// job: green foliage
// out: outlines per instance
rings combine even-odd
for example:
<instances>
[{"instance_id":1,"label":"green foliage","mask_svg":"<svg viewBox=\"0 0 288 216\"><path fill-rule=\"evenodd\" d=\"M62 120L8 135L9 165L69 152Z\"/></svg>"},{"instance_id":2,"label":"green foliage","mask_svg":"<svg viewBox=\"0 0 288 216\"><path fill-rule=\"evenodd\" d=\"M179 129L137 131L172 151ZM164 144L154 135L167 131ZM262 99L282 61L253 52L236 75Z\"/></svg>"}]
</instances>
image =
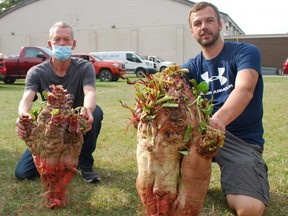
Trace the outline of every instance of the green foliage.
<instances>
[{"instance_id":1,"label":"green foliage","mask_svg":"<svg viewBox=\"0 0 288 216\"><path fill-rule=\"evenodd\" d=\"M37 109L31 109L30 113L34 121L35 120L36 120L39 113L39 110Z\"/></svg>"},{"instance_id":2,"label":"green foliage","mask_svg":"<svg viewBox=\"0 0 288 216\"><path fill-rule=\"evenodd\" d=\"M209 101L207 98L203 97L209 90L209 85L204 81L200 82L202 83L197 84L196 80L192 79L194 80L190 80L193 86L192 90L194 95L195 95L196 100L195 101L197 105L198 113L200 121L200 130L203 132L205 132L209 123L209 120L212 114L214 104L213 103L213 99L212 97Z\"/></svg>"},{"instance_id":3,"label":"green foliage","mask_svg":"<svg viewBox=\"0 0 288 216\"><path fill-rule=\"evenodd\" d=\"M1 3L0 4L0 14L1 14L7 11L8 10L13 6L23 1L21 0L5 0Z\"/></svg>"},{"instance_id":4,"label":"green foliage","mask_svg":"<svg viewBox=\"0 0 288 216\"><path fill-rule=\"evenodd\" d=\"M94 168L102 175L102 182L94 185L84 183L80 175L76 175L68 189L68 203L66 207L56 210L49 210L41 205L41 185L39 180L31 181L17 181L14 175L15 167L26 147L23 141L16 136L15 129L15 121L17 117L17 110L24 88L24 80L19 80L13 85L7 85L0 81L0 102L1 112L0 119L1 123L0 136L1 143L0 148L0 215L12 216L16 215L31 216L43 215L52 216L80 216L85 215L108 216L140 216L142 212L141 204L136 191L135 182L137 174L136 153L136 145L137 141L136 130L131 126L125 135L125 129L131 115L130 111L119 104L119 100L123 100L131 107L135 107L135 90L127 85L125 80L110 83L97 81L97 102L105 112L101 132L98 138L97 148L94 154L95 162ZM269 169L269 179L271 191L271 202L264 216L283 216L288 214L288 177L287 160L288 150L287 145L288 135L287 131L288 123L286 110L288 106L287 94L288 90L288 77L265 77L264 82L265 86L264 99L264 118L265 138L266 142L264 152L264 156ZM230 216L235 215L228 207L220 187L220 173L218 165L213 163L211 182L201 215ZM41 107L40 100L33 103L33 108Z\"/></svg>"},{"instance_id":5,"label":"green foliage","mask_svg":"<svg viewBox=\"0 0 288 216\"><path fill-rule=\"evenodd\" d=\"M183 142L188 142L192 135L192 127L189 125L188 125L186 130Z\"/></svg>"},{"instance_id":6,"label":"green foliage","mask_svg":"<svg viewBox=\"0 0 288 216\"><path fill-rule=\"evenodd\" d=\"M52 115L58 115L60 111L59 109L53 109L51 112Z\"/></svg>"},{"instance_id":7,"label":"green foliage","mask_svg":"<svg viewBox=\"0 0 288 216\"><path fill-rule=\"evenodd\" d=\"M192 79L194 80L190 80L191 84L192 82L194 94L196 97L202 94L206 94L209 90L209 85L204 81L200 82L202 83L197 84L196 80Z\"/></svg>"}]
</instances>

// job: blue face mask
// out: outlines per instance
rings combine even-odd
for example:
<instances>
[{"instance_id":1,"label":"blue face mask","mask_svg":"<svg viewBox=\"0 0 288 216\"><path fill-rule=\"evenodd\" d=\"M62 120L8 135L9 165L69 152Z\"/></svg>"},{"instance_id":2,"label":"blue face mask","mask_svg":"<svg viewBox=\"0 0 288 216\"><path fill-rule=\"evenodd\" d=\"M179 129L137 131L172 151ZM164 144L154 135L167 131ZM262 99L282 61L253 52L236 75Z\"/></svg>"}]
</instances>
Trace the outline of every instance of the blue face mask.
<instances>
[{"instance_id":1,"label":"blue face mask","mask_svg":"<svg viewBox=\"0 0 288 216\"><path fill-rule=\"evenodd\" d=\"M68 59L71 56L72 52L71 46L63 46L53 45L52 48L52 54L56 59L60 61L64 61Z\"/></svg>"}]
</instances>

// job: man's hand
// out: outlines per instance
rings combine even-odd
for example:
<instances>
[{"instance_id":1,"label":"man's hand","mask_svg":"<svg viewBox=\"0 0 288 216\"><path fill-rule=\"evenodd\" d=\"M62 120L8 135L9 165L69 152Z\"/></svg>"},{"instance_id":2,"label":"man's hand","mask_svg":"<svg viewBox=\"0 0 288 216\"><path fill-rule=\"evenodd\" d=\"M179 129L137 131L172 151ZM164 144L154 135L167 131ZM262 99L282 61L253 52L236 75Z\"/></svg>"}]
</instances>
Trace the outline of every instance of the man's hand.
<instances>
[{"instance_id":1,"label":"man's hand","mask_svg":"<svg viewBox=\"0 0 288 216\"><path fill-rule=\"evenodd\" d=\"M16 125L16 132L19 138L22 139L26 138L28 136L27 127L26 129L25 125L21 124L20 118L19 116L16 120L15 127ZM28 119L32 119L31 115L27 113L23 113L20 115L27 117Z\"/></svg>"},{"instance_id":2,"label":"man's hand","mask_svg":"<svg viewBox=\"0 0 288 216\"><path fill-rule=\"evenodd\" d=\"M226 128L225 130L225 125L223 121L219 118L214 115L213 115L210 120L209 125L214 128L222 131L225 132Z\"/></svg>"},{"instance_id":3,"label":"man's hand","mask_svg":"<svg viewBox=\"0 0 288 216\"><path fill-rule=\"evenodd\" d=\"M85 134L91 130L92 128L92 124L94 121L93 115L92 114L90 110L84 107L83 107L80 112L80 115L84 117L85 120L86 118L86 129L82 131L83 133L84 134Z\"/></svg>"}]
</instances>

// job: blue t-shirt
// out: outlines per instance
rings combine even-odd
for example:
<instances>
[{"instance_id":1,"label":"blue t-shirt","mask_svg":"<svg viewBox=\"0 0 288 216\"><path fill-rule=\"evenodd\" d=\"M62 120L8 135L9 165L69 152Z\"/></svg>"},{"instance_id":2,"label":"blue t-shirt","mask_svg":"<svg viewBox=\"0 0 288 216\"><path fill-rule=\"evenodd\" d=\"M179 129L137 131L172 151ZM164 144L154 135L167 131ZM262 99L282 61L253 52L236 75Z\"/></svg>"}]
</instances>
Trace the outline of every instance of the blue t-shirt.
<instances>
[{"instance_id":1,"label":"blue t-shirt","mask_svg":"<svg viewBox=\"0 0 288 216\"><path fill-rule=\"evenodd\" d=\"M263 81L261 73L261 59L259 50L254 45L243 43L225 42L222 50L216 58L209 60L207 60L203 57L202 52L194 58L183 64L182 68L186 68L190 71L188 75L189 79L195 79L199 83L205 80L209 85L209 91L206 96L209 100L213 96L214 107L213 112L214 114L223 105L228 97L235 87L235 81L238 71L246 68L255 69L260 75L255 89L253 98L243 112L232 122L226 127L229 132L251 144L257 144L263 148L264 142L263 134L264 132L262 123L263 111L263 106L262 102L263 94Z\"/></svg>"}]
</instances>

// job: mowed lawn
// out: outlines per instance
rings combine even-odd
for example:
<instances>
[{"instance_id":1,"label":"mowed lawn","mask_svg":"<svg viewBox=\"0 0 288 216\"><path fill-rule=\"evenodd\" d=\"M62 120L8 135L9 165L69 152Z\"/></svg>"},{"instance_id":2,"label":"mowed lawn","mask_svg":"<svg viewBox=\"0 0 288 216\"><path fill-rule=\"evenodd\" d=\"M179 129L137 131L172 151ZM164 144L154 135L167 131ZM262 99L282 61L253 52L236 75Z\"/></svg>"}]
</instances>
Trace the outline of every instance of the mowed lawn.
<instances>
[{"instance_id":1,"label":"mowed lawn","mask_svg":"<svg viewBox=\"0 0 288 216\"><path fill-rule=\"evenodd\" d=\"M31 216L35 215L80 216L92 215L107 216L128 216L141 215L142 207L135 186L135 180L137 175L136 152L136 132L132 126L125 132L131 114L129 110L120 106L119 99L133 107L135 95L134 87L126 84L124 80L109 83L97 81L97 102L104 111L104 117L102 129L97 144L97 148L94 154L95 160L95 167L102 176L102 182L96 185L84 183L78 173L74 178L67 191L68 199L67 205L63 208L55 210L49 210L42 206L42 190L40 180L30 181L17 181L14 176L14 170L17 162L26 148L26 144L15 135L15 121L17 117L17 110L24 88L24 80L18 80L14 85L8 85L0 82L0 157L0 215L6 216L15 215ZM288 77L264 77L265 88L264 97L264 117L265 137L266 141L264 154L269 170L269 177L271 192L271 203L265 214L267 216L275 216L288 215L288 162L287 158L288 152L288 120L287 116L288 98ZM201 215L211 215L215 216L234 215L228 208L220 188L219 177L219 167L213 163L213 172L209 189ZM39 100L34 103L34 107L39 107ZM135 76L131 76L132 81Z\"/></svg>"}]
</instances>

